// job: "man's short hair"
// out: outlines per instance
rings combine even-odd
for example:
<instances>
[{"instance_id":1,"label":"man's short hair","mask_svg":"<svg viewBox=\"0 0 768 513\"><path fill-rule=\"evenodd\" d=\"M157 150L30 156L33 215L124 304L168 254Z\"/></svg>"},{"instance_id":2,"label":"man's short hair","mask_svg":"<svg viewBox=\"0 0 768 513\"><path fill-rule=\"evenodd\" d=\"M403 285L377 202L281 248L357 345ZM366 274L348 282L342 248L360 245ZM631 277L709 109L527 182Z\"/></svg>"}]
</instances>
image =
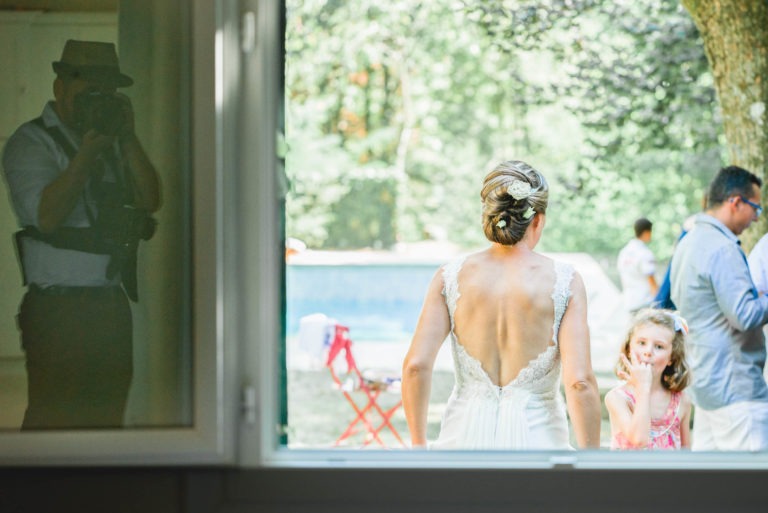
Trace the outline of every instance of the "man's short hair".
<instances>
[{"instance_id":1,"label":"man's short hair","mask_svg":"<svg viewBox=\"0 0 768 513\"><path fill-rule=\"evenodd\" d=\"M645 218L638 218L634 224L634 228L635 236L639 238L644 232L652 230L652 222Z\"/></svg>"},{"instance_id":2,"label":"man's short hair","mask_svg":"<svg viewBox=\"0 0 768 513\"><path fill-rule=\"evenodd\" d=\"M735 195L742 195L746 197L751 197L753 192L753 184L762 187L762 180L754 174L747 170L737 166L728 166L720 169L711 182L707 194L707 208L711 208L716 207Z\"/></svg>"}]
</instances>

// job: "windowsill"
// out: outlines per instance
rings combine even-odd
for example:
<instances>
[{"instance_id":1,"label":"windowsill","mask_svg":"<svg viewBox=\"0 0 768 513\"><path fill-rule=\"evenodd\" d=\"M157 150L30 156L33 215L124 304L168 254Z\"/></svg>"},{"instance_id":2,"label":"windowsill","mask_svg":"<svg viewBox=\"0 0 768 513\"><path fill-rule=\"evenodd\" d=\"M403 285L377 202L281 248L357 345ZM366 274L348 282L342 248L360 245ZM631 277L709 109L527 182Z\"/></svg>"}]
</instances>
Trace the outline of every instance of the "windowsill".
<instances>
[{"instance_id":1,"label":"windowsill","mask_svg":"<svg viewBox=\"0 0 768 513\"><path fill-rule=\"evenodd\" d=\"M266 455L262 464L267 467L286 468L309 468L414 469L546 469L560 470L569 469L609 469L648 470L654 469L673 470L689 469L706 470L745 470L768 469L768 452L757 453L743 452L717 452L663 451L647 452L611 451L606 449L570 451L438 451L400 449L396 450L374 449L339 449L325 450L279 449Z\"/></svg>"}]
</instances>

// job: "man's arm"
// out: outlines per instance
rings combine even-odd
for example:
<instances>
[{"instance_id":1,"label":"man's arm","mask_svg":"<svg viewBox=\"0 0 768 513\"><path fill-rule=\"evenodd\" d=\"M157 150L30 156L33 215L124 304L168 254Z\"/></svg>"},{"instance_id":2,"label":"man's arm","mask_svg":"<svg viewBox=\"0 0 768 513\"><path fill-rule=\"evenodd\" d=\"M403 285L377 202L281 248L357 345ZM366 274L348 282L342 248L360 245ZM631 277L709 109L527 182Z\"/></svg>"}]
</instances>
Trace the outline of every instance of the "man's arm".
<instances>
[{"instance_id":1,"label":"man's arm","mask_svg":"<svg viewBox=\"0 0 768 513\"><path fill-rule=\"evenodd\" d=\"M655 279L655 275L649 275L648 278L649 286L651 291L651 295L655 297L658 291L658 285Z\"/></svg>"},{"instance_id":2,"label":"man's arm","mask_svg":"<svg viewBox=\"0 0 768 513\"><path fill-rule=\"evenodd\" d=\"M656 267L656 263L654 255L648 247L644 244L643 249L643 254L641 262L641 273L646 274L651 294L654 298L658 291L658 285L655 278Z\"/></svg>"},{"instance_id":3,"label":"man's arm","mask_svg":"<svg viewBox=\"0 0 768 513\"><path fill-rule=\"evenodd\" d=\"M152 212L157 211L161 205L161 197L159 177L155 168L151 162L135 133L133 108L129 98L117 92L116 96L123 101L123 107L126 120L119 137L121 151L128 164L130 172L129 176L135 193L134 206Z\"/></svg>"},{"instance_id":4,"label":"man's arm","mask_svg":"<svg viewBox=\"0 0 768 513\"><path fill-rule=\"evenodd\" d=\"M764 325L768 320L768 296L758 294L753 284L745 257L736 244L725 246L712 255L709 268L712 284L720 309L733 327L740 331L746 331Z\"/></svg>"},{"instance_id":5,"label":"man's arm","mask_svg":"<svg viewBox=\"0 0 768 513\"><path fill-rule=\"evenodd\" d=\"M137 208L141 208L150 212L155 212L160 208L161 198L159 178L154 166L149 159L135 134L131 134L120 138L121 150L128 163L130 171L130 177L135 193L134 203Z\"/></svg>"},{"instance_id":6,"label":"man's arm","mask_svg":"<svg viewBox=\"0 0 768 513\"><path fill-rule=\"evenodd\" d=\"M67 217L80 197L89 177L97 167L96 162L98 155L111 145L114 138L109 136L101 135L92 130L85 134L81 146L64 171L60 174L43 189L38 207L38 229L44 233L49 233L55 230Z\"/></svg>"},{"instance_id":7,"label":"man's arm","mask_svg":"<svg viewBox=\"0 0 768 513\"><path fill-rule=\"evenodd\" d=\"M768 275L766 267L768 264L768 234L763 236L753 248L748 257L748 264L753 282L759 294L764 294L768 293Z\"/></svg>"}]
</instances>

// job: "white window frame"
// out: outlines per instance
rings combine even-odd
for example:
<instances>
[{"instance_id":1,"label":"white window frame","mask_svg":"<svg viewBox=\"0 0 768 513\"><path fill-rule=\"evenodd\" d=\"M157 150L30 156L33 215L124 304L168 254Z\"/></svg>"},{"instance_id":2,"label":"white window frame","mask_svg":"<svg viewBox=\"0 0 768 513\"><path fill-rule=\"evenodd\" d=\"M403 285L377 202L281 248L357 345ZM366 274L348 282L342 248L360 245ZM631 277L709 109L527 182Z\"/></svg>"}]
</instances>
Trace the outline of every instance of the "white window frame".
<instances>
[{"instance_id":1,"label":"white window frame","mask_svg":"<svg viewBox=\"0 0 768 513\"><path fill-rule=\"evenodd\" d=\"M427 468L486 469L686 469L741 470L768 468L768 453L692 453L684 451L662 453L594 451L440 451L406 450L290 449L279 446L279 364L283 342L281 271L284 265L281 228L281 201L285 188L282 179L279 116L282 34L281 0L189 0L190 50L192 82L193 262L193 383L194 425L186 430L177 428L50 432L0 433L0 465L217 465L270 468L360 468L383 469Z\"/></svg>"},{"instance_id":2,"label":"white window frame","mask_svg":"<svg viewBox=\"0 0 768 513\"><path fill-rule=\"evenodd\" d=\"M223 267L226 259L223 221L227 216L222 180L226 169L236 167L222 137L235 105L224 106L223 42L222 17L225 2L193 1L178 4L189 27L186 31L189 71L192 78L190 116L192 122L190 156L192 179L193 270L192 327L193 425L188 428L139 429L33 432L0 432L0 465L28 466L49 465L164 465L231 464L236 461L235 428L237 412L235 335L230 332L231 318L225 317L225 304L236 295L231 289L226 298Z\"/></svg>"},{"instance_id":3,"label":"white window frame","mask_svg":"<svg viewBox=\"0 0 768 513\"><path fill-rule=\"evenodd\" d=\"M244 288L241 292L243 310L239 319L248 355L244 383L255 383L258 423L240 430L242 466L274 467L359 468L380 469L384 468L529 469L702 469L723 470L768 469L768 453L667 451L663 452L591 450L567 451L443 451L408 450L289 449L278 445L279 421L278 380L280 333L280 284L275 278L284 261L276 261L270 248L282 244L282 236L274 230L280 217L277 200L282 194L280 186L281 165L275 154L277 123L275 105L282 100L275 79L281 72L279 55L280 43L280 1L258 2L254 1L242 2L256 20L256 46L250 51L242 54L243 75L238 83L242 88L240 113L254 118L243 122L247 134L257 134L263 139L254 144L241 138L240 160L245 166L240 169L240 197L257 196L259 205L244 206L237 212L244 219L252 219L238 235L243 245L237 249L248 257L246 267L255 262L259 269L239 268ZM249 27L241 20L230 20L229 27ZM227 41L236 42L239 38L231 37ZM256 373L247 379L249 371Z\"/></svg>"}]
</instances>

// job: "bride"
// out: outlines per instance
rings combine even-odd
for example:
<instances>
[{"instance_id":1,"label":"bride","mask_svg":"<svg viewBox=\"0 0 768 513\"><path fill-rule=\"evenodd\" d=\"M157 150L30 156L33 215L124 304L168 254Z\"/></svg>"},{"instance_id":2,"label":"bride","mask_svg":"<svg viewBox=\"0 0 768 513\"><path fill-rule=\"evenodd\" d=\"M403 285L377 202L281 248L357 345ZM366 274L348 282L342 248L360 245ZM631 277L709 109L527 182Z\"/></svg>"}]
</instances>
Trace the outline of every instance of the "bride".
<instances>
[{"instance_id":1,"label":"bride","mask_svg":"<svg viewBox=\"0 0 768 513\"><path fill-rule=\"evenodd\" d=\"M600 403L596 380L591 367L586 294L581 277L570 265L553 260L533 251L543 232L548 198L548 183L538 171L521 161L504 162L486 176L481 194L483 205L482 223L485 236L493 243L488 249L462 257L443 266L432 279L403 368L402 396L413 447L426 446L427 413L433 365L441 345L449 334L454 359L455 385L445 410L438 439L430 444L431 449L571 449L565 405L560 390L561 370L568 412L578 447L599 447Z\"/></svg>"}]
</instances>

